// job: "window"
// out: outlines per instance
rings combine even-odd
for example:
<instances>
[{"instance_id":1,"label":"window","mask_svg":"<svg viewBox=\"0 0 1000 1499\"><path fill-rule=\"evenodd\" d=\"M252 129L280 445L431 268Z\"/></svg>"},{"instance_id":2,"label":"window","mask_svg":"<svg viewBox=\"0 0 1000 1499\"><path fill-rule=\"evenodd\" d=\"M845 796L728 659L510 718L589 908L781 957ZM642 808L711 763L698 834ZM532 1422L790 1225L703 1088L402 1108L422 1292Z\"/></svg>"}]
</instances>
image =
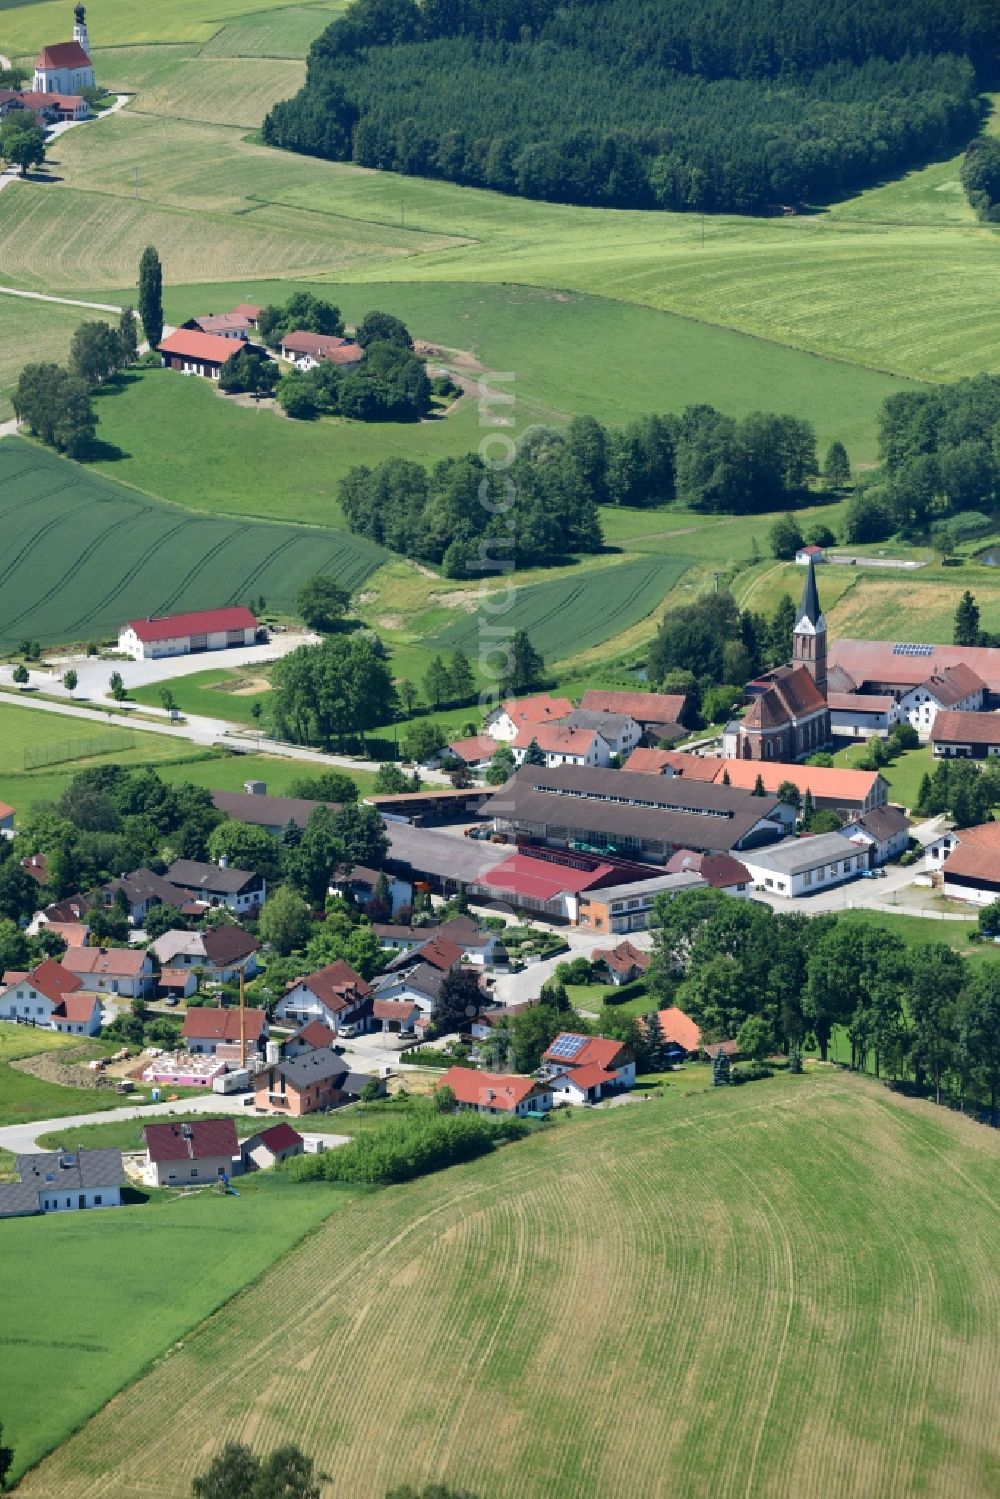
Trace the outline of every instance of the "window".
<instances>
[{"instance_id":1,"label":"window","mask_svg":"<svg viewBox=\"0 0 1000 1499\"><path fill-rule=\"evenodd\" d=\"M196 1178L198 1174L198 1169L196 1165L190 1169L190 1175L192 1178Z\"/></svg>"},{"instance_id":2,"label":"window","mask_svg":"<svg viewBox=\"0 0 1000 1499\"><path fill-rule=\"evenodd\" d=\"M103 1199L101 1194L95 1194L94 1203L95 1206L99 1206L103 1205Z\"/></svg>"}]
</instances>

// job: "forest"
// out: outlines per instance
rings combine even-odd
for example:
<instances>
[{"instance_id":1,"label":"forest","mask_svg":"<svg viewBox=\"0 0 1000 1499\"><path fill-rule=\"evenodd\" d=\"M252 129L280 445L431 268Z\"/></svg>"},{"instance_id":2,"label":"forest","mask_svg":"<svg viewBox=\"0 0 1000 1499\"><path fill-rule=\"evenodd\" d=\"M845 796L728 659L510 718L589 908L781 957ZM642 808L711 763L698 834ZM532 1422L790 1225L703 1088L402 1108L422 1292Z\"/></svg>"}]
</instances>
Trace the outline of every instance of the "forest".
<instances>
[{"instance_id":1,"label":"forest","mask_svg":"<svg viewBox=\"0 0 1000 1499\"><path fill-rule=\"evenodd\" d=\"M645 507L677 500L698 511L744 513L764 510L800 494L817 471L815 432L809 423L787 415L752 413L738 422L707 405L697 405L678 415L648 415L620 429L607 428L591 416L576 416L563 431L536 426L526 431L512 465L501 473L492 472L476 454L444 460L429 473L419 463L395 458L374 469L355 466L340 483L339 500L350 529L409 557L442 564L447 577L465 577L482 537L504 539L513 549L519 567L548 563L570 554L598 552L603 544L598 505L611 504Z\"/></svg>"},{"instance_id":2,"label":"forest","mask_svg":"<svg viewBox=\"0 0 1000 1499\"><path fill-rule=\"evenodd\" d=\"M263 124L264 139L271 145L402 173L433 177L535 198L584 204L756 213L831 199L965 143L976 133L982 110L976 89L996 74L998 29L988 0L901 0L889 8L855 0L836 6L804 0L691 0L592 0L557 4L552 0L355 0L312 45L305 87L292 99L275 105Z\"/></svg>"}]
</instances>

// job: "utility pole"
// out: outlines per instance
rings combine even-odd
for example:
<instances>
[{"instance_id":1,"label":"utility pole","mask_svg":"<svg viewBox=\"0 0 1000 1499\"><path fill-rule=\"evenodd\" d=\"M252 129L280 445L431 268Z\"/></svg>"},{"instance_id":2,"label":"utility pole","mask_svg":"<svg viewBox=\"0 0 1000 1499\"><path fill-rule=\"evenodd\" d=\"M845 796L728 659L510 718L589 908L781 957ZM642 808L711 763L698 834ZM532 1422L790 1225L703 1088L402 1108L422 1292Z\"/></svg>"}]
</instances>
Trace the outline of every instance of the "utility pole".
<instances>
[{"instance_id":1,"label":"utility pole","mask_svg":"<svg viewBox=\"0 0 1000 1499\"><path fill-rule=\"evenodd\" d=\"M134 167L134 196L135 200L139 200L138 179L138 168Z\"/></svg>"},{"instance_id":2,"label":"utility pole","mask_svg":"<svg viewBox=\"0 0 1000 1499\"><path fill-rule=\"evenodd\" d=\"M240 1067L242 1071L246 1068L246 1023L245 1000L245 961L240 965L239 976L240 1027Z\"/></svg>"}]
</instances>

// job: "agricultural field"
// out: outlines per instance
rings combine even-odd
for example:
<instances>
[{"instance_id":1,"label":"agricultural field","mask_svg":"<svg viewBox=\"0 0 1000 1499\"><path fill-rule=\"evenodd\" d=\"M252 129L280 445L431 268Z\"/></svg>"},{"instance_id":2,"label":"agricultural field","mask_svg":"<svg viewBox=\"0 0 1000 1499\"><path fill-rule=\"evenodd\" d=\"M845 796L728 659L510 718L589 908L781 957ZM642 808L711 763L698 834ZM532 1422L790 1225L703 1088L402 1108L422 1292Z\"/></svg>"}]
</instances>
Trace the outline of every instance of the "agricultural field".
<instances>
[{"instance_id":1,"label":"agricultural field","mask_svg":"<svg viewBox=\"0 0 1000 1499\"><path fill-rule=\"evenodd\" d=\"M876 639L920 640L935 643L952 643L955 609L964 590L973 591L981 611L983 630L1000 631L1000 570L968 561L960 567L927 566L914 575L895 575L868 570L859 573L856 587L843 594L826 613L831 635ZM820 587L822 593L831 569L824 571Z\"/></svg>"},{"instance_id":2,"label":"agricultural field","mask_svg":"<svg viewBox=\"0 0 1000 1499\"><path fill-rule=\"evenodd\" d=\"M582 1493L795 1496L805 1499L899 1499L922 1491L947 1499L991 1497L1000 1454L996 1430L998 1138L992 1130L829 1068L811 1067L805 1075L728 1090L665 1088L657 1101L572 1119L470 1165L344 1204L260 1279L171 1352L23 1480L24 1499L126 1499L154 1474L162 1499L180 1499L223 1440L250 1440L263 1451L287 1439L292 1412L296 1439L330 1477L329 1495L373 1499L395 1484L445 1480L486 1496L497 1492L496 1444L482 1442L483 1430L503 1432L503 1493L573 1499ZM44 1304L62 1341L97 1342L75 1280L86 1257L68 1252L69 1223L60 1223L58 1291ZM10 1436L34 1452L70 1428L68 1418L39 1432L35 1410L19 1397ZM47 1389L52 1355L34 1346L24 1394ZM143 1235L144 1286L160 1285L158 1240ZM100 1263L131 1266L127 1235ZM23 1255L29 1278L46 1275L47 1256Z\"/></svg>"},{"instance_id":3,"label":"agricultural field","mask_svg":"<svg viewBox=\"0 0 1000 1499\"><path fill-rule=\"evenodd\" d=\"M95 69L104 86L113 92L128 91L137 95L129 108L137 115L151 115L250 128L258 127L273 103L296 92L306 77L304 62L290 59L201 55L196 45L159 46L94 50Z\"/></svg>"},{"instance_id":4,"label":"agricultural field","mask_svg":"<svg viewBox=\"0 0 1000 1499\"><path fill-rule=\"evenodd\" d=\"M226 22L242 21L253 29L255 23L265 30L271 18L278 29L284 25L283 17L290 12L294 29L303 10L324 17L317 27L316 35L341 7L336 0L301 0L290 8L287 0L254 0L251 8L245 0L214 0L207 14L187 0L163 0L154 13L143 0L106 0L90 20L94 47L140 43L183 41L209 42ZM9 55L25 55L39 49L43 44L65 38L67 31L67 11L63 0L32 0L27 6L20 0L0 0L0 48Z\"/></svg>"},{"instance_id":5,"label":"agricultural field","mask_svg":"<svg viewBox=\"0 0 1000 1499\"><path fill-rule=\"evenodd\" d=\"M353 590L377 567L384 554L372 544L342 532L214 519L171 507L60 458L18 437L0 441L0 517L5 529L6 550L0 573L0 643L30 637L46 643L114 637L125 618L205 606L207 585L214 605L242 601L262 591L274 609L290 610L296 588L313 573L328 572ZM213 471L212 455L205 454L205 471ZM102 399L115 401L109 390Z\"/></svg>"},{"instance_id":6,"label":"agricultural field","mask_svg":"<svg viewBox=\"0 0 1000 1499\"><path fill-rule=\"evenodd\" d=\"M186 1198L154 1191L147 1201L119 1209L5 1222L4 1245L18 1267L18 1296L8 1297L2 1336L5 1375L4 1432L15 1447L15 1474L22 1473L158 1359L176 1356L189 1332L278 1259L332 1212L345 1210L351 1194L334 1186L296 1186L274 1172L239 1182L239 1199L206 1192Z\"/></svg>"},{"instance_id":7,"label":"agricultural field","mask_svg":"<svg viewBox=\"0 0 1000 1499\"><path fill-rule=\"evenodd\" d=\"M23 365L30 356L31 360L64 362L67 356L73 331L88 315L83 309L0 295L0 423L13 418L10 395Z\"/></svg>"}]
</instances>

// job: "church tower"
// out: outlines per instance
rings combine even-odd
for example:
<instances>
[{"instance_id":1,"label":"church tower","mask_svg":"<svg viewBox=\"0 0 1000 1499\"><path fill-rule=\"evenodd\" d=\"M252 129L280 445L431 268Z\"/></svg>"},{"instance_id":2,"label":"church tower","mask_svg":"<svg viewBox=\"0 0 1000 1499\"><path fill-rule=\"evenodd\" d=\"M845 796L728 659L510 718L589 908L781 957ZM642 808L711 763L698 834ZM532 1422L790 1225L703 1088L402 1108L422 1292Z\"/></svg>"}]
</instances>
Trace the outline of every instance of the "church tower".
<instances>
[{"instance_id":1,"label":"church tower","mask_svg":"<svg viewBox=\"0 0 1000 1499\"><path fill-rule=\"evenodd\" d=\"M793 634L793 665L804 666L809 672L823 698L827 696L827 661L826 622L819 604L815 575L814 561L810 555L807 574Z\"/></svg>"},{"instance_id":2,"label":"church tower","mask_svg":"<svg viewBox=\"0 0 1000 1499\"><path fill-rule=\"evenodd\" d=\"M74 9L74 21L73 38L90 57L89 38L85 18L85 6L79 2Z\"/></svg>"}]
</instances>

